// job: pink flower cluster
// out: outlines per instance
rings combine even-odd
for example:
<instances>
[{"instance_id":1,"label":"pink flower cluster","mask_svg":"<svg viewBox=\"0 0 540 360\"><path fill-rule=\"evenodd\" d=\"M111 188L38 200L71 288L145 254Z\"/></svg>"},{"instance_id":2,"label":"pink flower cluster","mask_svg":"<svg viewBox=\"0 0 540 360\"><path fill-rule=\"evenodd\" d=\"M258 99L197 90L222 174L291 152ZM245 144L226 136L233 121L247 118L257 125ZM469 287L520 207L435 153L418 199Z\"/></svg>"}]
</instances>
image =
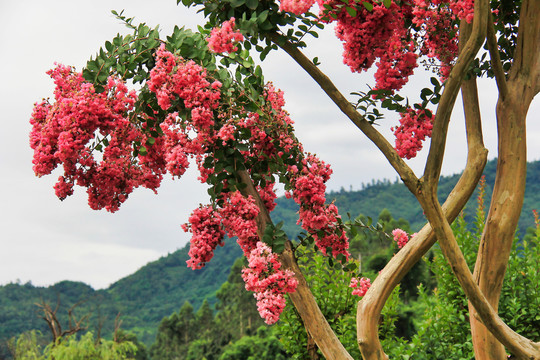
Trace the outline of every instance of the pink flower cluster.
<instances>
[{"instance_id":1,"label":"pink flower cluster","mask_svg":"<svg viewBox=\"0 0 540 360\"><path fill-rule=\"evenodd\" d=\"M229 236L232 237L236 236L239 244L243 250L246 256L254 249L258 241L256 217L259 213L259 209L255 203L254 199L250 196L247 198L243 197L240 192L236 191L229 196L222 209L220 212L223 219L223 224Z\"/></svg>"},{"instance_id":2,"label":"pink flower cluster","mask_svg":"<svg viewBox=\"0 0 540 360\"><path fill-rule=\"evenodd\" d=\"M193 211L189 219L189 223L182 225L184 231L193 233L190 243L190 249L189 254L190 258L186 264L193 269L201 269L213 257L213 253L218 245L223 246L223 240L225 233L221 225L222 220L221 215L210 206L202 206Z\"/></svg>"},{"instance_id":3,"label":"pink flower cluster","mask_svg":"<svg viewBox=\"0 0 540 360\"><path fill-rule=\"evenodd\" d=\"M192 122L198 131L213 126L214 122L213 118L214 116L213 111L218 107L221 94L219 90L221 87L221 83L217 81L210 83L207 79L206 70L191 60L187 61L181 58L175 56L162 45L156 52L156 64L150 73L150 79L148 82L148 88L156 94L160 106L163 110L167 110L171 105L171 101L175 100L179 98L183 100L183 104L187 109L191 109Z\"/></svg>"},{"instance_id":4,"label":"pink flower cluster","mask_svg":"<svg viewBox=\"0 0 540 360\"><path fill-rule=\"evenodd\" d=\"M313 235L320 250L325 254L328 247L332 247L332 255L343 254L348 257L348 239L343 228L339 223L339 216L337 207L333 204L325 204L326 199L325 194L326 184L332 172L329 166L312 154L304 154L301 144L292 134L292 121L287 113L283 108L285 104L282 92L275 89L272 84L268 84L264 94L270 109L265 117L255 113L237 123L238 127L249 129L251 136L250 142L252 149L246 156L255 162L272 160L277 162L294 163L299 165L289 165L286 175L289 179L295 201L301 205L299 213L299 222L303 228ZM268 181L265 188L257 188L269 212L275 207L274 183ZM266 122L270 118L270 125Z\"/></svg>"},{"instance_id":5,"label":"pink flower cluster","mask_svg":"<svg viewBox=\"0 0 540 360\"><path fill-rule=\"evenodd\" d=\"M199 270L211 259L217 246L222 245L225 234L236 236L250 262L250 267L244 271L246 286L256 294L259 310L268 323L276 322L285 304L284 294L295 290L297 283L293 273L282 269L277 256L265 245L258 242L256 218L260 210L252 197L245 198L238 192L229 192L230 168L211 167L212 162L223 161L216 153L232 143L243 142L238 150L255 181L256 188L267 210L272 211L276 205L275 181L277 175L291 186L295 200L301 204L299 223L312 234L323 254L331 246L333 255L348 254L348 242L335 205L325 203L325 183L331 175L330 167L313 155L307 154L293 134L292 121L284 107L283 93L268 84L263 94L265 101L256 113L248 111L231 99L222 99L221 82L212 81L206 70L192 61L187 61L171 53L162 46L156 51L156 65L151 71L148 87L156 96L159 107L167 113L146 110L135 113L135 101L139 110L145 103L121 81L111 76L102 93L96 93L94 87L69 67L59 66L50 73L56 84L54 104L45 101L35 106L32 118L31 146L34 150L34 171L40 176L49 173L61 163L65 171L54 188L61 199L72 194L74 184L87 187L91 208L105 208L115 212L135 187L144 186L155 191L166 171L177 177L182 176L189 165L189 158L194 158L199 168L201 181L224 187L214 204L197 208L182 228L192 236L187 266ZM92 156L95 150L103 153L99 161Z\"/></svg>"},{"instance_id":6,"label":"pink flower cluster","mask_svg":"<svg viewBox=\"0 0 540 360\"><path fill-rule=\"evenodd\" d=\"M437 58L442 64L440 70L443 79L447 78L457 51L458 20L472 21L474 13L474 0L414 0L410 2L392 2L388 9L381 1L371 0L362 3L355 0L346 1L336 0L317 0L320 9L320 18L327 22L337 21L336 35L343 42L344 48L343 59L353 72L359 72L369 69L376 61L377 69L375 76L376 89L398 90L405 84L417 65L418 53ZM316 0L283 0L280 4L280 10L300 15L310 10ZM413 35L410 28L406 27L411 18L415 26L421 30ZM354 13L347 12L347 7L354 9ZM374 7L368 11L363 4Z\"/></svg>"},{"instance_id":7,"label":"pink flower cluster","mask_svg":"<svg viewBox=\"0 0 540 360\"><path fill-rule=\"evenodd\" d=\"M59 164L63 164L64 172L55 186L56 195L62 200L73 193L74 184L86 187L89 198L89 204L92 209L106 209L112 212L116 211L136 186L143 186L155 191L159 186L165 170L163 161L148 161L154 154L147 154L151 157L136 159L132 157L133 150L132 143L136 141L144 143L146 137L141 130L132 124L129 117L137 97L134 91L129 91L124 83L120 80L110 77L102 93L97 93L93 85L85 81L81 74L66 66L58 65L48 73L55 82L55 102L51 104L46 100L35 105L31 120L30 146L34 150L33 169L37 176L50 174ZM100 161L94 158L94 152L107 144Z\"/></svg>"},{"instance_id":8,"label":"pink flower cluster","mask_svg":"<svg viewBox=\"0 0 540 360\"><path fill-rule=\"evenodd\" d=\"M380 59L376 64L378 69L375 74L376 89L398 90L407 83L409 77L417 66L417 56L414 52L415 48L414 43L408 39L408 32L404 24L405 19L404 14L411 10L406 5L398 6L394 1L388 9L380 2L376 1L368 2L374 6L371 12L361 6L357 6L356 1L351 0L349 5L354 7L357 12L356 16L352 16L343 8L335 10L337 16L336 35L344 44L343 62L350 67L353 72L360 72L371 68L376 59ZM335 6L341 1L321 1L328 5Z\"/></svg>"},{"instance_id":9,"label":"pink flower cluster","mask_svg":"<svg viewBox=\"0 0 540 360\"><path fill-rule=\"evenodd\" d=\"M371 285L371 281L369 278L365 278L363 277L359 279L355 277L354 276L351 280L349 287L353 288L354 289L352 293L354 295L360 296L360 297L364 296L367 292Z\"/></svg>"},{"instance_id":10,"label":"pink flower cluster","mask_svg":"<svg viewBox=\"0 0 540 360\"><path fill-rule=\"evenodd\" d=\"M434 115L428 116L424 110L412 109L400 114L400 125L391 129L393 131L396 138L395 147L399 155L403 158L410 159L416 156L417 152L421 150L423 146L422 143L426 138L431 136L433 125Z\"/></svg>"},{"instance_id":11,"label":"pink flower cluster","mask_svg":"<svg viewBox=\"0 0 540 360\"><path fill-rule=\"evenodd\" d=\"M249 142L249 150L240 151L248 162L255 162L278 156L286 156L282 153L277 154L276 145L289 152L297 143L290 138L289 128L291 121L286 112L280 107L284 105L282 93L277 91L269 84L264 95L267 97L267 105L271 110L270 124L266 123L268 119L256 113L247 113L245 117L234 118L220 115L218 119L222 125L217 134L205 136L204 148L212 148L219 142L222 146L224 141L235 139L235 135L243 129L247 129L251 135ZM256 217L260 211L252 198L245 198L238 192L220 194L222 202L218 211L222 220L222 226L229 236L238 238L238 242L247 256L258 241ZM257 186L258 192L268 211L272 211L276 205L274 201L276 197L273 181L268 180L264 186ZM212 168L208 169L200 165L201 177L205 182L209 175L215 175ZM278 130L276 134L269 130L269 125ZM193 147L193 141L184 146ZM197 162L203 163L202 159Z\"/></svg>"},{"instance_id":12,"label":"pink flower cluster","mask_svg":"<svg viewBox=\"0 0 540 360\"><path fill-rule=\"evenodd\" d=\"M244 40L244 36L239 32L233 30L235 26L235 19L234 17L229 20L224 22L221 28L217 27L212 30L209 38L207 39L210 50L216 53L221 53L225 52L229 53L237 51L237 47L233 44L240 42Z\"/></svg>"},{"instance_id":13,"label":"pink flower cluster","mask_svg":"<svg viewBox=\"0 0 540 360\"><path fill-rule=\"evenodd\" d=\"M392 231L392 233L394 240L397 244L399 249L400 249L406 245L409 240L409 236L408 235L404 230L397 228Z\"/></svg>"},{"instance_id":14,"label":"pink flower cluster","mask_svg":"<svg viewBox=\"0 0 540 360\"><path fill-rule=\"evenodd\" d=\"M325 204L326 199L325 194L326 187L325 182L329 179L332 172L329 165L326 164L313 155L308 155L308 157L302 160L302 170L298 171L296 167L291 166L291 170L294 174L291 181L293 188L293 198L300 206L298 223L315 238L315 243L322 253L326 255L328 246L332 248L332 256L337 256L337 254L343 254L348 258L349 254L348 249L348 239L343 228L339 224L338 219L340 218L337 207L333 203L329 205Z\"/></svg>"},{"instance_id":15,"label":"pink flower cluster","mask_svg":"<svg viewBox=\"0 0 540 360\"><path fill-rule=\"evenodd\" d=\"M285 306L285 300L284 295L295 291L298 283L292 271L288 270L282 270L277 254L272 253L270 248L262 242L258 242L255 248L249 253L248 258L249 266L242 271L242 277L246 285L246 290L255 292L254 296L257 300L258 311L267 324L272 324L278 321L279 317Z\"/></svg>"},{"instance_id":16,"label":"pink flower cluster","mask_svg":"<svg viewBox=\"0 0 540 360\"><path fill-rule=\"evenodd\" d=\"M177 112L170 113L160 126L165 136L164 151L167 167L173 176L181 176L189 165L188 156L196 157L201 173L200 180L205 182L211 170L203 168L202 163L204 161L206 148L213 145L217 137L214 130L215 118L221 96L220 90L222 85L219 81L210 82L205 69L191 60L187 61L166 50L164 44L156 51L156 66L150 71L149 89L156 94L159 106L164 110L169 110L174 101L177 108L184 108L190 111L190 120L188 124L178 116ZM196 137L191 139L189 135L192 130Z\"/></svg>"},{"instance_id":17,"label":"pink flower cluster","mask_svg":"<svg viewBox=\"0 0 540 360\"><path fill-rule=\"evenodd\" d=\"M441 63L441 67L439 72L443 81L447 78L453 65L453 62L458 52L458 19L463 19L470 23L472 21L474 13L474 0L468 0L450 1L446 2L439 0L414 0L413 13L413 23L419 28L423 38L422 46L419 51L426 56L437 58Z\"/></svg>"},{"instance_id":18,"label":"pink flower cluster","mask_svg":"<svg viewBox=\"0 0 540 360\"><path fill-rule=\"evenodd\" d=\"M297 15L300 15L308 11L312 6L315 2L315 0L283 0L281 1L280 2L280 11L289 12L293 13Z\"/></svg>"},{"instance_id":19,"label":"pink flower cluster","mask_svg":"<svg viewBox=\"0 0 540 360\"><path fill-rule=\"evenodd\" d=\"M194 150L190 141L187 135L179 125L177 122L178 118L178 113L174 112L169 114L160 126L164 134L164 136L157 139L163 142L163 150L165 155L166 167L170 174L179 178L183 175L189 166L188 154L193 153L198 153L197 149Z\"/></svg>"},{"instance_id":20,"label":"pink flower cluster","mask_svg":"<svg viewBox=\"0 0 540 360\"><path fill-rule=\"evenodd\" d=\"M457 18L464 20L468 23L472 23L474 16L474 0L454 0L452 1L448 1L448 5ZM437 3L434 0L433 3Z\"/></svg>"}]
</instances>

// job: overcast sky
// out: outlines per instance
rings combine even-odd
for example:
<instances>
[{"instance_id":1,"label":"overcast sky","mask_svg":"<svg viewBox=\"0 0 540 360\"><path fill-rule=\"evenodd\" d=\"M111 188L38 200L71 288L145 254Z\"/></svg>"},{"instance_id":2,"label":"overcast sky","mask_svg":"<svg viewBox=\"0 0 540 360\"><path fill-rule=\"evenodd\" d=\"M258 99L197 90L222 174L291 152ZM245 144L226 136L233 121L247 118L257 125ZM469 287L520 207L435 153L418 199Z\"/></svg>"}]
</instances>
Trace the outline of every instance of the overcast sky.
<instances>
[{"instance_id":1,"label":"overcast sky","mask_svg":"<svg viewBox=\"0 0 540 360\"><path fill-rule=\"evenodd\" d=\"M0 102L2 129L0 133L0 284L31 281L35 285L49 285L65 279L85 282L96 288L104 288L119 279L132 273L145 264L184 246L189 239L179 226L187 220L192 209L207 201L206 189L196 181L195 173L190 171L179 181L165 180L157 196L147 189L137 189L117 213L97 212L88 208L85 190L76 187L75 195L60 203L52 187L60 173L40 178L35 177L32 170L32 152L28 145L29 119L34 103L52 95L53 82L45 73L56 62L72 65L81 70L87 59L116 34L130 31L111 15L110 10L126 10L126 14L153 27L160 23L162 38L169 34L175 24L192 28L204 21L194 10L176 6L176 0L142 1L74 1L0 0L0 23L3 28L0 34L0 80ZM313 82L285 54L273 53L263 67L266 78L285 91L286 106L296 124L297 135L308 151L316 153L333 167L334 175L327 186L332 190L358 188L374 179L395 179L396 175L376 149L336 108ZM341 45L328 30L306 51L310 57L318 56L322 63L321 67L344 93L365 89L365 83L371 81L368 75L353 75L341 62ZM446 175L462 171L466 155L461 110L457 105L450 131L448 155L443 170ZM481 94L486 142L492 159L496 153L494 106L497 95L491 82L481 82ZM529 139L539 139L538 115L540 110L540 102L536 98L529 112ZM408 85L404 92L415 102L415 95L422 78ZM537 141L530 141L529 160L537 160L540 148ZM382 121L380 129L390 137L389 128L395 125L395 118ZM422 169L421 157L411 164L417 173Z\"/></svg>"}]
</instances>

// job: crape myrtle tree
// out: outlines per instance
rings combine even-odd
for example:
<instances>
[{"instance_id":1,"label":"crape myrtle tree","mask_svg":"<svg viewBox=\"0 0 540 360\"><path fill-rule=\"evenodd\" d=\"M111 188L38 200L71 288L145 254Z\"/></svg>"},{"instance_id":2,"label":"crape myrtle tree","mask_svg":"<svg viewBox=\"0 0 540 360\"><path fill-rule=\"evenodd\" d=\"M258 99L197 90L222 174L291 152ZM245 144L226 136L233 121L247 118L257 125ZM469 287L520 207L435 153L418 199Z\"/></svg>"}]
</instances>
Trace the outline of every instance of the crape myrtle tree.
<instances>
[{"instance_id":1,"label":"crape myrtle tree","mask_svg":"<svg viewBox=\"0 0 540 360\"><path fill-rule=\"evenodd\" d=\"M39 177L50 173L61 164L64 170L54 188L60 200L72 194L75 184L87 188L90 208L116 212L134 189L141 186L157 191L163 176L182 177L191 160L199 168L199 181L208 184L209 203L194 210L183 230L192 233L189 267L202 268L225 237L236 237L250 265L242 272L247 290L254 292L261 316L270 324L278 320L287 293L301 317L308 333L327 359L351 359L320 311L296 262L297 247L312 242L333 263L351 270L354 266L349 259L347 232L362 223L343 221L335 204L325 202L325 185L332 169L315 155L305 151L293 132L293 123L284 107L283 93L264 80L262 69L251 57L256 52L263 61L270 51L285 51L305 70L356 127L376 145L423 208L428 223L402 247L371 284L365 279L354 279L360 296L357 312L357 340L364 359L387 359L378 337L378 321L385 302L404 275L437 241L468 299L474 348L477 359L504 359L507 350L518 358L540 359L540 345L517 334L496 315L502 283L524 197L526 161L525 115L533 98L540 89L540 1L350 0L255 1L251 0L181 0L183 6L195 6L206 15L207 23L194 32L178 27L163 40L158 31L115 12L134 32L114 37L78 72L70 66L58 65L49 72L56 86L53 100L44 100L34 106L30 144L34 151L34 171ZM470 271L450 227L479 181L488 154L483 145L476 78L482 76L495 78L499 95L497 104L498 154L497 176L474 270ZM362 88L349 100L318 67L318 59L304 56L304 36L317 36L317 30L334 24L336 36L344 44L343 61L354 73L376 67L374 82ZM464 106L468 155L463 175L442 205L436 195L451 113L460 89ZM300 206L298 219L305 232L293 243L271 219L277 181ZM410 101L397 94L420 63L434 71L419 94ZM424 173L418 177L404 161L415 156L427 137L431 137ZM400 121L393 129L395 140L387 140L375 127L387 112L398 112ZM404 245L403 234L395 234Z\"/></svg>"}]
</instances>

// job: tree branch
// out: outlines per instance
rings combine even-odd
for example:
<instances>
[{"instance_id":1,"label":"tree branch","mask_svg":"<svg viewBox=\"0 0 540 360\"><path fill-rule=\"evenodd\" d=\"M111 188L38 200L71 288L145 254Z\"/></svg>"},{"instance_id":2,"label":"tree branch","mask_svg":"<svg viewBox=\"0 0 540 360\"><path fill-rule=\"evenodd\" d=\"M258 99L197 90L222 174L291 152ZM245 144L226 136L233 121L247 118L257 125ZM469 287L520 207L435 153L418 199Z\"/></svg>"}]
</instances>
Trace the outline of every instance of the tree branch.
<instances>
[{"instance_id":1,"label":"tree branch","mask_svg":"<svg viewBox=\"0 0 540 360\"><path fill-rule=\"evenodd\" d=\"M444 88L435 117L431 140L430 148L427 159L423 179L427 186L426 190L432 192L432 196L436 197L438 182L440 175L445 148L448 126L456 98L463 79L468 71L470 65L484 41L486 32L487 22L487 18L486 14L490 11L489 6L489 1L485 0L475 0L474 16L471 34L465 44L462 48L455 64L452 69L448 78L445 83ZM467 26L464 21L462 26Z\"/></svg>"},{"instance_id":2,"label":"tree branch","mask_svg":"<svg viewBox=\"0 0 540 360\"><path fill-rule=\"evenodd\" d=\"M291 300L298 311L307 330L327 360L354 360L341 343L333 331L319 308L313 295L294 257L291 242L287 241L284 252L280 256L280 260L284 267L293 271L298 282L297 288L295 292L288 294ZM241 190L242 194L246 197L250 195L254 198L259 209L259 213L256 220L258 228L257 232L260 239L262 238L266 225L271 223L271 218L267 209L254 186L250 176L246 170L239 170L237 174L241 182L246 184L246 188Z\"/></svg>"},{"instance_id":3,"label":"tree branch","mask_svg":"<svg viewBox=\"0 0 540 360\"><path fill-rule=\"evenodd\" d=\"M503 70L495 32L492 13L490 11L489 15L489 19L487 25L487 43L491 61L491 65L495 75L496 83L498 88L499 94L499 98L504 99L508 93L508 89L506 80L506 76Z\"/></svg>"},{"instance_id":4,"label":"tree branch","mask_svg":"<svg viewBox=\"0 0 540 360\"><path fill-rule=\"evenodd\" d=\"M426 191L420 194L418 199L428 220L433 228L444 255L451 267L469 300L473 305L484 325L491 331L494 336L512 352L521 358L534 359L540 358L540 345L532 342L516 333L511 329L497 316L496 312L487 300L474 280L442 209L437 197L437 185L445 142L450 110L447 104L439 118L442 103L437 114L437 119L442 119L440 123L435 122L437 130L432 142L425 172L426 181L425 185ZM444 98L447 90L453 93L452 87L461 81L460 77L464 76L470 62L481 44L486 28L487 11L489 11L487 0L476 0L475 5L475 12L471 36L464 47L452 72L445 88Z\"/></svg>"},{"instance_id":5,"label":"tree branch","mask_svg":"<svg viewBox=\"0 0 540 360\"><path fill-rule=\"evenodd\" d=\"M411 192L415 193L418 185L418 179L414 173L410 168L398 154L394 148L383 135L382 135L362 116L357 111L336 87L332 82L328 76L324 73L296 47L283 37L275 34L269 36L272 41L287 53L311 76L329 97L348 118L376 145L399 175Z\"/></svg>"},{"instance_id":6,"label":"tree branch","mask_svg":"<svg viewBox=\"0 0 540 360\"><path fill-rule=\"evenodd\" d=\"M540 8L538 1L534 2L524 1L522 7L515 58L507 83L507 93L499 95L497 106L498 149L497 172L489 212L480 243L473 278L495 312L497 311L505 273L524 199L525 181L527 170L526 117L530 103L535 94L536 85L535 64L539 64L540 40L540 28L537 18ZM501 358L505 357L505 349L487 326L478 319L475 306L471 299L470 304L470 320L475 354L478 360Z\"/></svg>"},{"instance_id":7,"label":"tree branch","mask_svg":"<svg viewBox=\"0 0 540 360\"><path fill-rule=\"evenodd\" d=\"M517 91L523 91L523 96L524 100L529 101L540 91L540 21L537 20L540 13L540 1L536 0L523 0L520 17L517 44L514 54L514 61L509 73L509 79L521 78L519 82L524 86Z\"/></svg>"},{"instance_id":8,"label":"tree branch","mask_svg":"<svg viewBox=\"0 0 540 360\"><path fill-rule=\"evenodd\" d=\"M358 303L357 312L357 324L358 342L364 359L387 359L378 337L378 320L385 303L393 290L408 272L435 243L436 239L429 222L398 253L394 255L377 277L363 299ZM466 204L473 192L480 178L487 161L487 152L483 144L481 122L476 85L476 79L473 78L462 83L462 96L464 104L468 150L467 162L464 171L443 205L443 211L450 224L455 219Z\"/></svg>"},{"instance_id":9,"label":"tree branch","mask_svg":"<svg viewBox=\"0 0 540 360\"><path fill-rule=\"evenodd\" d=\"M450 264L453 271L468 299L472 303L482 322L499 341L510 351L519 358L524 359L540 359L540 343L535 343L528 339L516 333L503 322L489 303L474 280L467 264L453 234L452 230L436 197L431 196L431 191L421 199L421 203L424 210L425 214L433 228L442 250L445 257Z\"/></svg>"}]
</instances>

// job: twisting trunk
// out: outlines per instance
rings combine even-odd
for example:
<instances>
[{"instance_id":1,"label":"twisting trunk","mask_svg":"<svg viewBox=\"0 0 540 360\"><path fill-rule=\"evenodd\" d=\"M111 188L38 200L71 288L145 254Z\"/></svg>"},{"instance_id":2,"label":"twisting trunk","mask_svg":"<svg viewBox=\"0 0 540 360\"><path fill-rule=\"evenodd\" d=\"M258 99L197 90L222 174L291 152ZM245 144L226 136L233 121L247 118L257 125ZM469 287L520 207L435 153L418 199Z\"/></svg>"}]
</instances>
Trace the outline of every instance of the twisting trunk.
<instances>
[{"instance_id":1,"label":"twisting trunk","mask_svg":"<svg viewBox=\"0 0 540 360\"><path fill-rule=\"evenodd\" d=\"M526 156L525 119L520 105L508 100L500 103L497 109L497 115L499 126L499 153L496 178L490 207L484 232L481 240L474 273L475 280L489 303L497 311L500 294L515 231L520 215L524 197L526 170ZM474 308L470 305L471 315L470 320L474 347L477 359L506 359L506 352L504 348L491 334L476 316Z\"/></svg>"},{"instance_id":2,"label":"twisting trunk","mask_svg":"<svg viewBox=\"0 0 540 360\"><path fill-rule=\"evenodd\" d=\"M489 304L497 311L500 295L515 232L520 216L524 198L527 160L526 155L526 116L530 103L537 92L540 61L540 25L537 17L540 11L539 0L523 1L518 40L514 63L507 80L500 71L496 79L500 94L497 105L498 153L497 172L489 211L481 240L474 272L474 278ZM469 304L471 315L470 319L472 336L476 359L481 360L499 360L506 359L506 352L504 347L480 321L474 308ZM500 69L500 62L493 32L488 31L488 41L494 69Z\"/></svg>"}]
</instances>

